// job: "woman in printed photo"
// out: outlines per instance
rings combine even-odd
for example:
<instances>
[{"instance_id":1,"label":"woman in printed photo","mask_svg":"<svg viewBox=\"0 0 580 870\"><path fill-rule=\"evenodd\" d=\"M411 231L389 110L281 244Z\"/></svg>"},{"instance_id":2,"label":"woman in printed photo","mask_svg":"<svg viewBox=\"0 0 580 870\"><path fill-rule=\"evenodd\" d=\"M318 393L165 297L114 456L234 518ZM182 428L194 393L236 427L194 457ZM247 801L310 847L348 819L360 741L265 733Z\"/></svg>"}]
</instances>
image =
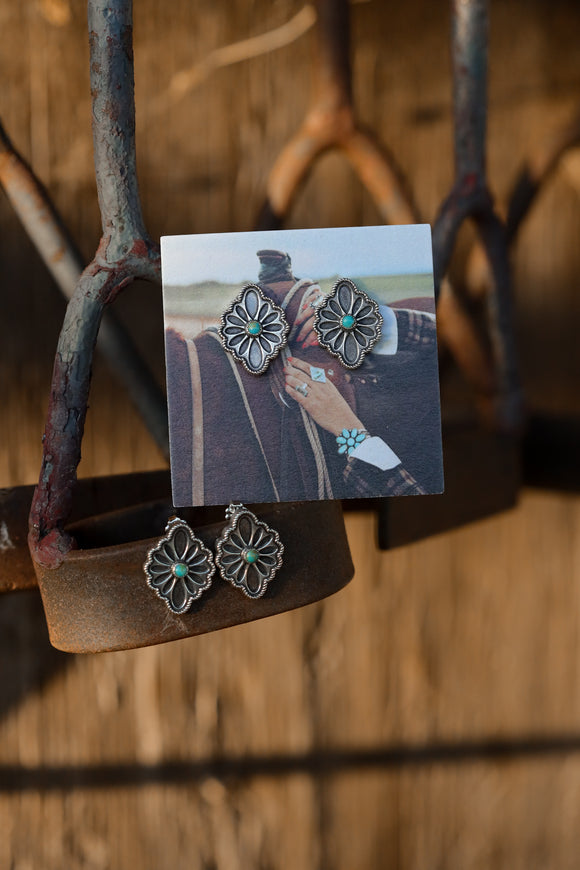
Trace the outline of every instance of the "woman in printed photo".
<instances>
[{"instance_id":1,"label":"woman in printed photo","mask_svg":"<svg viewBox=\"0 0 580 870\"><path fill-rule=\"evenodd\" d=\"M171 455L175 504L223 504L248 498L249 483L253 500L266 502L387 495L417 494L442 490L435 317L430 310L413 310L412 303L428 309L432 299L402 301L403 307L379 305L383 321L381 338L357 370L347 370L318 343L313 320L324 291L313 279L294 276L290 254L276 250L258 250L258 287L283 309L290 326L287 345L270 364L266 374L257 376L246 371L222 346L217 327L209 327L191 338L170 327L166 332L168 388L180 400L170 402L171 435L182 445L179 456Z\"/></svg>"}]
</instances>

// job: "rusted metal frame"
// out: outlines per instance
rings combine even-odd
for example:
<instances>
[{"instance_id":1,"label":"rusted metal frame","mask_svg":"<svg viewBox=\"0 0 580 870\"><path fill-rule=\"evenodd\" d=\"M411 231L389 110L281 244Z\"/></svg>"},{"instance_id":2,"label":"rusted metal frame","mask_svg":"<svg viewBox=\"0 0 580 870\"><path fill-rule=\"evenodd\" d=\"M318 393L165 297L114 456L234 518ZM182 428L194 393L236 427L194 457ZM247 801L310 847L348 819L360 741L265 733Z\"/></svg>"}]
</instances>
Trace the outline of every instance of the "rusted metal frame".
<instances>
[{"instance_id":1,"label":"rusted metal frame","mask_svg":"<svg viewBox=\"0 0 580 870\"><path fill-rule=\"evenodd\" d=\"M74 544L73 538L62 530L70 513L86 413L91 373L91 359L103 311L129 283L138 278L158 283L160 275L159 248L151 241L144 226L136 179L134 84L132 52L132 0L89 0L90 68L93 109L93 132L97 188L104 233L94 259L84 271L68 306L57 348L43 449L41 472L31 508L29 543L34 560L46 566L59 566Z\"/></svg>"},{"instance_id":2,"label":"rusted metal frame","mask_svg":"<svg viewBox=\"0 0 580 870\"><path fill-rule=\"evenodd\" d=\"M572 148L580 145L580 111L571 121L533 152L522 168L512 188L506 218L506 231L508 243L513 242L522 223L544 182L549 178L558 166L566 153Z\"/></svg>"},{"instance_id":3,"label":"rusted metal frame","mask_svg":"<svg viewBox=\"0 0 580 870\"><path fill-rule=\"evenodd\" d=\"M27 233L65 297L70 299L84 269L83 260L72 238L48 193L31 168L18 152L0 122L0 183ZM168 432L167 409L164 393L139 352L131 336L112 311L106 311L99 331L97 346L107 360L113 372L123 385L163 455L168 458Z\"/></svg>"},{"instance_id":4,"label":"rusted metal frame","mask_svg":"<svg viewBox=\"0 0 580 870\"><path fill-rule=\"evenodd\" d=\"M393 158L372 133L359 124L355 117L352 96L350 53L349 0L316 0L317 16L315 62L316 81L313 102L300 128L278 156L268 179L266 199L255 226L259 229L276 229L281 226L301 186L318 158L331 148L337 148L345 155L373 197L386 222L407 223L417 219L417 213L409 191Z\"/></svg>"},{"instance_id":5,"label":"rusted metal frame","mask_svg":"<svg viewBox=\"0 0 580 870\"><path fill-rule=\"evenodd\" d=\"M455 182L451 193L443 204L435 223L433 233L435 283L439 287L450 261L459 227L467 217L473 220L489 261L494 281L487 299L488 330L495 371L495 386L493 395L478 393L480 409L486 421L508 431L516 430L521 424L522 404L513 334L512 304L505 228L494 211L492 198L487 187L485 168L485 152L487 85L488 6L486 0L451 0L452 14L452 40L455 128Z\"/></svg>"},{"instance_id":6,"label":"rusted metal frame","mask_svg":"<svg viewBox=\"0 0 580 870\"><path fill-rule=\"evenodd\" d=\"M346 0L321 0L317 5L316 49L315 60L316 82L313 103L299 131L284 148L276 161L269 177L267 198L257 222L257 229L276 229L281 226L302 183L318 157L330 148L337 148L345 155L372 196L384 220L388 223L420 222L421 218L408 185L392 156L370 131L366 130L356 121L352 98L350 54L349 4ZM461 304L448 281L440 299L438 311L440 341L447 345L467 379L478 393L491 393L493 380L491 362L472 319Z\"/></svg>"},{"instance_id":7,"label":"rusted metal frame","mask_svg":"<svg viewBox=\"0 0 580 870\"><path fill-rule=\"evenodd\" d=\"M512 186L508 201L506 219L506 236L508 245L513 245L523 223L543 186L552 176L567 152L580 144L580 113L577 113L570 122L533 150L520 169ZM467 262L465 273L465 288L471 297L477 299L485 296L492 285L489 264L481 244L477 243L472 246Z\"/></svg>"}]
</instances>

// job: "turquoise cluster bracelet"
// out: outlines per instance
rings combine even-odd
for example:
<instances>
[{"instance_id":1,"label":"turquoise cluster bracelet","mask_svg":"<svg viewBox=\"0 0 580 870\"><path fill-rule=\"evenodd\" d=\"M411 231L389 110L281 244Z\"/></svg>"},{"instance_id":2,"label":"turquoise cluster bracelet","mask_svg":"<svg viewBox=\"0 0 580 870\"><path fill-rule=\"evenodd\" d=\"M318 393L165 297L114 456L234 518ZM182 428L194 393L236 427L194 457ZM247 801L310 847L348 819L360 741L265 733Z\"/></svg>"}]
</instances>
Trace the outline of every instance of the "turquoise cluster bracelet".
<instances>
[{"instance_id":1,"label":"turquoise cluster bracelet","mask_svg":"<svg viewBox=\"0 0 580 870\"><path fill-rule=\"evenodd\" d=\"M338 445L338 453L350 455L357 446L358 446L370 436L369 432L364 429L353 428L352 430L343 429L341 434L336 437L336 441Z\"/></svg>"}]
</instances>

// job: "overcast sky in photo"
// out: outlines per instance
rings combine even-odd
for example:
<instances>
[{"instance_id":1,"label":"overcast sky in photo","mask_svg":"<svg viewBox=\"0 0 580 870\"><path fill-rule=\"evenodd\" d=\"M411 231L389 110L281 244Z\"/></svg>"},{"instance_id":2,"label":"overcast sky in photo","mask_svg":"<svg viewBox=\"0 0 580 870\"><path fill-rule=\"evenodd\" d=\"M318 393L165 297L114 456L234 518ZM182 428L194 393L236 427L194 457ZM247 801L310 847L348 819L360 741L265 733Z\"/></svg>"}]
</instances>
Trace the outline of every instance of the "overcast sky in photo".
<instances>
[{"instance_id":1,"label":"overcast sky in photo","mask_svg":"<svg viewBox=\"0 0 580 870\"><path fill-rule=\"evenodd\" d=\"M290 253L293 273L298 277L318 280L334 276L349 277L432 273L432 254L430 225L415 225L269 231L261 232L188 235L162 237L161 242L163 283L168 286L190 285L208 281L231 283L258 280L259 262L255 252L262 249L275 249Z\"/></svg>"}]
</instances>

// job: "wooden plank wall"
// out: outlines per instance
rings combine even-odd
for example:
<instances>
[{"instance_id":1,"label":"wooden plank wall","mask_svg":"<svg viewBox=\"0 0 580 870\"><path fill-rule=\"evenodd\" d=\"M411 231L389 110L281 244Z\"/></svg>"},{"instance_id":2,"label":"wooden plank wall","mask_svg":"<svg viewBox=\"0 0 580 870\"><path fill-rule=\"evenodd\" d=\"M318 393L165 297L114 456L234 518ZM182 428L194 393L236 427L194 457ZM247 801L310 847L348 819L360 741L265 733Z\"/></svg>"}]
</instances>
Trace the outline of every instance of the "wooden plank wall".
<instances>
[{"instance_id":1,"label":"wooden plank wall","mask_svg":"<svg viewBox=\"0 0 580 870\"><path fill-rule=\"evenodd\" d=\"M576 870L580 852L580 502L572 496L526 491L515 511L392 553L379 553L374 546L375 522L370 512L348 516L348 529L358 573L348 588L330 600L295 613L168 646L92 657L69 657L50 650L35 595L7 596L0 601L0 867L15 870L58 869L317 870L485 870ZM146 217L152 234L250 229L272 160L305 111L312 33L278 52L214 73L182 100L168 101L171 78L206 56L211 49L279 25L300 9L300 1L140 0L135 4L139 163ZM92 169L85 5L67 0L0 1L0 113L8 130L48 186L88 258L100 233ZM415 0L400 4L370 0L353 6L355 92L362 118L377 129L410 175L422 213L431 220L452 176L447 5ZM503 200L522 156L573 115L579 101L578 6L564 0L498 0L492 2L489 166L495 192ZM536 408L579 412L578 275L580 271L578 157L572 153L543 193L517 247L515 266L522 359L528 393ZM64 306L4 199L0 197L0 484L35 482L52 358ZM97 363L81 471L87 475L160 467L160 456L104 365ZM292 215L292 227L378 222L373 205L338 156L323 160ZM151 288L135 287L119 303L119 309L162 377L160 300ZM501 741L514 742L514 753L501 754Z\"/></svg>"}]
</instances>

